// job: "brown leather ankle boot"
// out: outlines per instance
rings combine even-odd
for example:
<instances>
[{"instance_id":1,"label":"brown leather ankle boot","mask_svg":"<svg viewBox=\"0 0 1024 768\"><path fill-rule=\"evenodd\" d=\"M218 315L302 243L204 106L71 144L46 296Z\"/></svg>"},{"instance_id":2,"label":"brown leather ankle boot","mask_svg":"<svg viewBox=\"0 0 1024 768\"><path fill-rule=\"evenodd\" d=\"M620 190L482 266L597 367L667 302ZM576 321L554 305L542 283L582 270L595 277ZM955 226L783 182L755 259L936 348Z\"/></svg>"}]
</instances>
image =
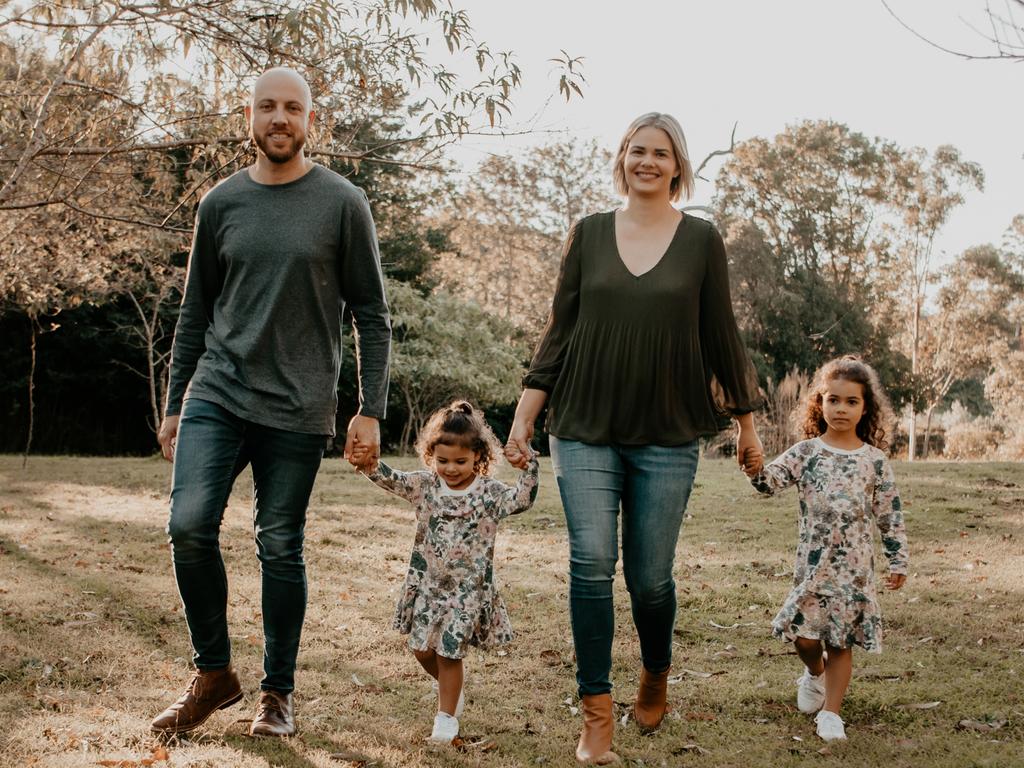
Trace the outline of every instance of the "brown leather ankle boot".
<instances>
[{"instance_id":1,"label":"brown leather ankle boot","mask_svg":"<svg viewBox=\"0 0 1024 768\"><path fill-rule=\"evenodd\" d=\"M185 733L195 729L207 720L215 711L231 706L242 699L242 690L237 676L231 667L217 670L197 670L180 698L152 721L151 728L153 732L166 735Z\"/></svg>"},{"instance_id":2,"label":"brown leather ankle boot","mask_svg":"<svg viewBox=\"0 0 1024 768\"><path fill-rule=\"evenodd\" d=\"M607 765L619 762L619 757L611 750L614 727L613 704L611 694L584 695L581 700L584 721L583 728L576 751L576 757L579 762L586 765Z\"/></svg>"},{"instance_id":3,"label":"brown leather ankle boot","mask_svg":"<svg viewBox=\"0 0 1024 768\"><path fill-rule=\"evenodd\" d=\"M649 672L646 668L642 668L636 700L634 706L634 717L641 731L646 733L656 730L660 725L668 709L667 702L667 682L669 674L669 670L659 673Z\"/></svg>"}]
</instances>

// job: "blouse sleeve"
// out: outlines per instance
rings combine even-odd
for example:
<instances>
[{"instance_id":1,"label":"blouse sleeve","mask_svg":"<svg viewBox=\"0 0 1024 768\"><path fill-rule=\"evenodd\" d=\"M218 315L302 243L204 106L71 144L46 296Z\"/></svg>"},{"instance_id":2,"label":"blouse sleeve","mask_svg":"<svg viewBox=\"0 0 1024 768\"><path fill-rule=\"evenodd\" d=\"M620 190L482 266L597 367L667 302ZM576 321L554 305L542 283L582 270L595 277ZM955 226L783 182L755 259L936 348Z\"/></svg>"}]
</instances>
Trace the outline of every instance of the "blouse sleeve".
<instances>
[{"instance_id":1,"label":"blouse sleeve","mask_svg":"<svg viewBox=\"0 0 1024 768\"><path fill-rule=\"evenodd\" d=\"M796 450L794 446L762 468L760 472L749 480L759 493L770 496L796 483L802 474L803 458Z\"/></svg>"},{"instance_id":2,"label":"blouse sleeve","mask_svg":"<svg viewBox=\"0 0 1024 768\"><path fill-rule=\"evenodd\" d=\"M392 468L381 460L376 468L372 473L365 475L369 480L378 486L415 504L421 499L424 480L428 477L427 473L420 471L406 473Z\"/></svg>"},{"instance_id":3,"label":"blouse sleeve","mask_svg":"<svg viewBox=\"0 0 1024 768\"><path fill-rule=\"evenodd\" d=\"M568 346L577 322L579 303L581 270L580 265L580 248L582 221L578 221L572 228L564 244L561 264L549 317L528 370L523 379L523 387L542 390L550 394L554 388L562 368Z\"/></svg>"},{"instance_id":4,"label":"blouse sleeve","mask_svg":"<svg viewBox=\"0 0 1024 768\"><path fill-rule=\"evenodd\" d=\"M707 267L700 295L700 339L706 374L711 382L711 388L717 408L731 415L741 415L759 409L763 403L759 393L757 375L738 329L731 300L726 253L722 237L714 226L709 226L710 241Z\"/></svg>"},{"instance_id":5,"label":"blouse sleeve","mask_svg":"<svg viewBox=\"0 0 1024 768\"><path fill-rule=\"evenodd\" d=\"M906 574L908 569L908 545L900 497L895 485L895 476L890 463L883 458L876 462L876 481L873 500L873 514L882 539L885 555L889 563L889 572L897 574Z\"/></svg>"},{"instance_id":6,"label":"blouse sleeve","mask_svg":"<svg viewBox=\"0 0 1024 768\"><path fill-rule=\"evenodd\" d=\"M539 485L539 464L537 455L533 454L529 461L527 468L520 474L515 487L508 488L503 494L499 508L499 518L503 518L509 515L522 513L531 507L537 496Z\"/></svg>"}]
</instances>

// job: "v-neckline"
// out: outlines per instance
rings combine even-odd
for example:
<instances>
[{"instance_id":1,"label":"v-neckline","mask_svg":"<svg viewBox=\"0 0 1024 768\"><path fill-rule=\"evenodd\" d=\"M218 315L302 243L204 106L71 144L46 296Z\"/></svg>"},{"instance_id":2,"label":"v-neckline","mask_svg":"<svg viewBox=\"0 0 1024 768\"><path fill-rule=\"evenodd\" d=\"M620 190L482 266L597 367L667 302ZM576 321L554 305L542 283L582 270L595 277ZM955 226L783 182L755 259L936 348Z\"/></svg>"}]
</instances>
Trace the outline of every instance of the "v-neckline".
<instances>
[{"instance_id":1,"label":"v-neckline","mask_svg":"<svg viewBox=\"0 0 1024 768\"><path fill-rule=\"evenodd\" d=\"M687 215L683 212L679 210L680 218L669 242L659 259L646 270L640 273L634 273L629 267L623 259L618 245L617 234L617 211L611 211L612 233L612 240L614 247L617 260L628 275L637 280L641 279L656 269L665 259L678 237L683 224L687 220Z\"/></svg>"}]
</instances>

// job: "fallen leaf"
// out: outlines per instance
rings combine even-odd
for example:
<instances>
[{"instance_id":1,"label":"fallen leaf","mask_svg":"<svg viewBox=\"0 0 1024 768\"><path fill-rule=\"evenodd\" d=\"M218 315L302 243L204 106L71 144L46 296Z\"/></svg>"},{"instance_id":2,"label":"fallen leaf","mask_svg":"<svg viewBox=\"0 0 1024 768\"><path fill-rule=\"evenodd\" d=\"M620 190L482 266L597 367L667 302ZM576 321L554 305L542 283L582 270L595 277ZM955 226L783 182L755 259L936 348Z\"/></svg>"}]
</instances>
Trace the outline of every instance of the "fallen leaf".
<instances>
[{"instance_id":1,"label":"fallen leaf","mask_svg":"<svg viewBox=\"0 0 1024 768\"><path fill-rule=\"evenodd\" d=\"M364 687L365 684L360 680L356 674L352 674L351 679L354 684L359 687Z\"/></svg>"},{"instance_id":2,"label":"fallen leaf","mask_svg":"<svg viewBox=\"0 0 1024 768\"><path fill-rule=\"evenodd\" d=\"M703 679L706 679L717 675L724 674L725 670L710 672L697 671L684 668L680 671L684 674Z\"/></svg>"},{"instance_id":3,"label":"fallen leaf","mask_svg":"<svg viewBox=\"0 0 1024 768\"><path fill-rule=\"evenodd\" d=\"M941 705L942 701L932 701L930 702L925 702L910 704L897 705L897 708L904 709L931 710Z\"/></svg>"},{"instance_id":4,"label":"fallen leaf","mask_svg":"<svg viewBox=\"0 0 1024 768\"><path fill-rule=\"evenodd\" d=\"M704 755L709 754L709 751L695 743L687 743L672 751L674 755L678 755L683 752L696 752L697 754Z\"/></svg>"},{"instance_id":5,"label":"fallen leaf","mask_svg":"<svg viewBox=\"0 0 1024 768\"><path fill-rule=\"evenodd\" d=\"M482 752L489 752L497 750L498 746L497 742L491 739L484 737L471 737L467 738L457 737L452 741L452 746L456 749L460 751L478 750Z\"/></svg>"},{"instance_id":6,"label":"fallen leaf","mask_svg":"<svg viewBox=\"0 0 1024 768\"><path fill-rule=\"evenodd\" d=\"M703 712L691 712L685 712L685 719L692 721L701 721L708 722L715 721L716 717L713 713Z\"/></svg>"},{"instance_id":7,"label":"fallen leaf","mask_svg":"<svg viewBox=\"0 0 1024 768\"><path fill-rule=\"evenodd\" d=\"M346 751L339 751L330 754L330 758L337 761L350 763L356 766L356 768L364 768L371 765L376 765L377 763L366 756L358 753Z\"/></svg>"},{"instance_id":8,"label":"fallen leaf","mask_svg":"<svg viewBox=\"0 0 1024 768\"><path fill-rule=\"evenodd\" d=\"M989 732L998 730L1005 726L1007 721L1003 720L980 721L978 720L965 719L958 722L956 730L968 730L982 732Z\"/></svg>"},{"instance_id":9,"label":"fallen leaf","mask_svg":"<svg viewBox=\"0 0 1024 768\"><path fill-rule=\"evenodd\" d=\"M724 630L732 630L742 626L738 623L734 623L730 625L723 625L719 624L713 620L708 623L714 628Z\"/></svg>"},{"instance_id":10,"label":"fallen leaf","mask_svg":"<svg viewBox=\"0 0 1024 768\"><path fill-rule=\"evenodd\" d=\"M543 650L539 655L542 660L549 666L560 666L562 663L561 655L555 650L547 649L549 650Z\"/></svg>"},{"instance_id":11,"label":"fallen leaf","mask_svg":"<svg viewBox=\"0 0 1024 768\"><path fill-rule=\"evenodd\" d=\"M823 756L831 756L832 754L831 750L828 746L818 749L817 753Z\"/></svg>"}]
</instances>

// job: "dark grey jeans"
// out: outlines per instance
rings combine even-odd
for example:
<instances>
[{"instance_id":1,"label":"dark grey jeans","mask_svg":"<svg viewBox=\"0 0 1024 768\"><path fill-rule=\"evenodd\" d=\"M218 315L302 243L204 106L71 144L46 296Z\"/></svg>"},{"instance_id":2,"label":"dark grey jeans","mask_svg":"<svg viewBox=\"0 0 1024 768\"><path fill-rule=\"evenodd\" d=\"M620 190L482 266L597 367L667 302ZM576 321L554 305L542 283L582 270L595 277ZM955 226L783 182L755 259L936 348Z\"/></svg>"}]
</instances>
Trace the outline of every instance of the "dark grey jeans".
<instances>
[{"instance_id":1,"label":"dark grey jeans","mask_svg":"<svg viewBox=\"0 0 1024 768\"><path fill-rule=\"evenodd\" d=\"M227 580L219 545L219 533L225 507L234 481L247 464L252 466L254 490L253 516L256 550L262 572L262 611L264 635L264 676L260 688L290 693L294 687L294 673L307 596L303 550L304 526L309 497L326 445L326 436L291 432L255 424L239 418L215 403L191 398L185 401L176 444L168 528L175 576L185 611L197 669L222 669L230 664L230 645L227 622Z\"/></svg>"}]
</instances>

